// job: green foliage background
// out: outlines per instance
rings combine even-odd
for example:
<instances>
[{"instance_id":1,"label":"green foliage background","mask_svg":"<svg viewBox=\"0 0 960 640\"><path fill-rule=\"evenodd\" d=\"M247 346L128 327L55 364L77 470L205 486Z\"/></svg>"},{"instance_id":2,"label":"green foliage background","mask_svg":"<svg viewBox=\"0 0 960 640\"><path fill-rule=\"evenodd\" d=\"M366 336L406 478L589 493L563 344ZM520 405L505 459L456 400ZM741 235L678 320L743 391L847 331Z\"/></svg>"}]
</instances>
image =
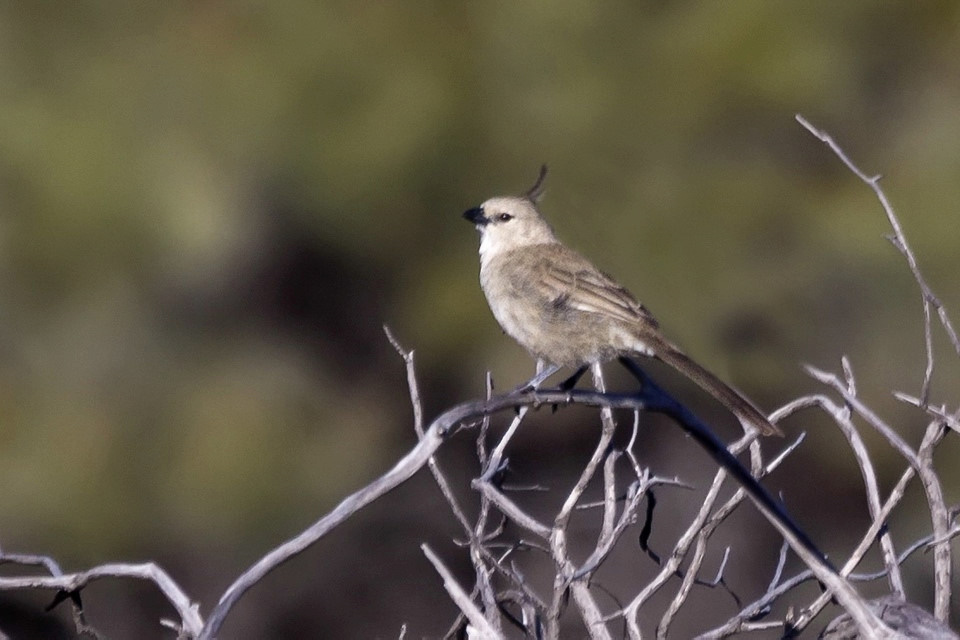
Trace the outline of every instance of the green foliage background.
<instances>
[{"instance_id":1,"label":"green foliage background","mask_svg":"<svg viewBox=\"0 0 960 640\"><path fill-rule=\"evenodd\" d=\"M770 408L817 388L798 368L802 361L837 369L842 353L851 356L864 395L910 437L924 421L892 400L888 390L918 391L923 364L920 298L900 257L883 238L889 227L871 193L792 120L798 111L832 132L867 171L880 172L929 280L951 311L959 309L960 225L960 6L953 2L583 2L120 2L10 3L0 7L0 543L6 551L51 553L71 569L113 560L156 558L208 609L239 570L383 469L413 441L401 363L380 333L386 322L417 355L429 413L480 392L487 368L507 386L528 376L533 363L495 327L476 284L476 235L458 214L490 196L524 191L543 161L552 167L544 208L561 235L634 290L679 343ZM429 481L398 494L243 601L232 631L242 637L300 632L390 637L408 620L415 635L442 633L452 612L412 541L447 541L452 528ZM801 511L835 489L862 511L857 474L842 447L817 446L815 437L792 475L779 479ZM109 591L126 615L93 619L118 635L153 633L150 591ZM941 368L934 397L955 407L958 368L945 341L937 339ZM541 435L554 456L589 442L553 430ZM958 472L945 465L945 482L957 499ZM138 606L148 610L146 627L129 626ZM412 592L399 587L411 575L422 585ZM797 420L787 431L817 427Z\"/></svg>"}]
</instances>

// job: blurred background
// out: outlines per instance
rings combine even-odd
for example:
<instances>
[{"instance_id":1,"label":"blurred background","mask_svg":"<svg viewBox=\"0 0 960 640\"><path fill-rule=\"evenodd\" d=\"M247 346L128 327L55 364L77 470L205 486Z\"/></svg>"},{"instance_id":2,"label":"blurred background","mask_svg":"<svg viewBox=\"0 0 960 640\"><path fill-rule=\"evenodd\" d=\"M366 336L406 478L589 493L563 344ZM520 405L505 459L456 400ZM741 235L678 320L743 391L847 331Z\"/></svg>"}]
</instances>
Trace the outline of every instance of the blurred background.
<instances>
[{"instance_id":1,"label":"blurred background","mask_svg":"<svg viewBox=\"0 0 960 640\"><path fill-rule=\"evenodd\" d=\"M459 215L488 197L526 191L544 161L551 166L543 208L560 235L633 290L680 345L769 410L821 388L800 370L803 362L838 371L842 354L851 357L861 395L911 442L917 442L926 420L893 400L891 390L918 393L924 364L921 298L902 259L884 238L890 229L873 194L793 120L797 112L830 131L867 172L880 173L929 282L960 323L960 108L960 6L953 2L731 3L561 1L553 3L218 2L154 3L105 1L86 3L8 3L0 7L0 543L4 551L51 554L70 571L110 561L158 561L207 612L240 571L390 466L415 440L402 362L381 333L385 322L416 356L427 416L482 393L486 370L502 388L529 378L534 363L497 328L477 285L476 233ZM265 580L242 600L225 626L225 637L396 637L405 622L412 638L445 633L456 612L417 546L426 541L471 585L454 523L431 479L423 473ZM859 473L835 429L813 411L785 422L787 435L809 434L802 448L768 482L830 554L845 555L868 522ZM596 416L570 410L531 418L516 444L512 459L520 477L567 491L599 433ZM91 623L115 638L166 637L155 621L173 615L151 586L113 580L83 592ZM780 541L744 507L749 545L731 524L733 587L748 600L769 581ZM654 471L705 487L713 468L691 443L651 418L640 453ZM15 637L55 637L69 612L41 613L51 594L0 594L0 629ZM942 333L936 334L938 368L932 399L956 407L959 367ZM702 496L664 492L653 543L669 551L671 521L690 516ZM653 365L652 373L732 438L736 426L695 389ZM442 459L467 500L474 444L466 433L446 446ZM892 524L900 547L930 530L921 494L914 490L915 510L901 509ZM908 595L928 608L932 602L930 558L909 561ZM960 500L957 442L947 442L939 460L949 502ZM889 489L904 465L870 434L882 487ZM623 565L640 575L656 568L632 546ZM720 597L720 619L737 609Z\"/></svg>"}]
</instances>

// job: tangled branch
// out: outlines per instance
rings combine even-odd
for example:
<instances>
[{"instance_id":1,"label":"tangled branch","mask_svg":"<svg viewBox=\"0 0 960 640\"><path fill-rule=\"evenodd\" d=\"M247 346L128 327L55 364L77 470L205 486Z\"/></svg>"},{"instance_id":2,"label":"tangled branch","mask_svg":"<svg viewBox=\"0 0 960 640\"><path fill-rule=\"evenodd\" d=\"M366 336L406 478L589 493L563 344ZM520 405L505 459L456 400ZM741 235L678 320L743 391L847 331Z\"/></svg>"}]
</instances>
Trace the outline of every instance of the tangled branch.
<instances>
[{"instance_id":1,"label":"tangled branch","mask_svg":"<svg viewBox=\"0 0 960 640\"><path fill-rule=\"evenodd\" d=\"M169 603L177 619L160 621L183 639L213 640L242 596L272 570L296 557L369 503L383 496L427 466L461 530L459 543L473 568L473 584L464 588L429 545L421 547L460 612L447 634L492 639L519 634L525 637L556 639L575 621L591 638L644 637L646 620L656 619L655 636L665 638L682 615L696 616L690 597L696 587L712 589L737 603L737 613L701 633L700 638L723 638L746 632L776 629L786 638L806 630L832 601L843 610L823 634L830 638L922 636L957 639L947 626L951 599L951 544L960 534L959 508L948 506L933 455L949 431L960 431L960 412L930 399L935 363L932 341L934 312L958 356L960 343L945 308L923 277L897 217L876 177L862 173L830 136L797 115L798 122L829 147L846 166L876 194L892 228L891 243L904 258L921 294L927 360L917 393L894 392L900 401L924 413L929 423L919 444L912 444L859 395L853 366L844 356L838 374L810 366L805 370L824 390L789 402L769 416L774 424L803 411L825 414L839 430L860 470L870 522L844 560L829 560L760 482L805 442L802 434L766 458L752 432L728 444L638 368L633 372L643 383L636 393L607 393L599 368L594 369L595 390L532 390L495 396L488 375L485 397L452 407L425 426L413 352L405 350L388 330L387 337L404 360L418 443L386 473L351 495L302 532L274 548L236 578L206 617L182 588L157 564L108 564L68 574L51 557L0 553L0 564L41 569L39 573L0 577L0 591L41 589L54 592L52 607L69 601L79 634L100 637L86 619L80 594L92 581L130 577L153 583ZM597 408L600 431L589 459L549 517L544 517L545 502L520 498L507 484L512 438L536 409L574 405ZM693 487L680 479L659 474L641 464L635 449L643 414L663 413L695 440L718 466L699 507L662 556L650 546L657 501ZM725 570L736 551L726 547L718 570L707 576L705 565L715 535L748 500L785 539L777 563L770 567L767 588L746 601L727 584ZM445 441L469 428L474 435L480 472L470 485L478 508L466 509L462 495L434 455ZM898 550L890 528L891 513L903 505L912 479L920 481L930 519L930 533ZM935 603L932 616L910 603L901 568L909 556L932 549ZM617 593L605 586L599 574L622 549L650 559L656 569L652 576ZM875 431L904 464L897 483L886 495L881 491L871 454L861 434L863 427ZM870 602L861 597L855 584L885 579L890 595ZM854 572L875 544L884 566L874 574ZM573 522L587 518L577 537L592 536L586 551L571 549ZM612 446L619 422L630 418L630 440L623 449ZM805 568L791 576L784 576L788 549L800 558ZM530 563L553 577L546 588L528 577ZM514 411L501 436L493 437L495 416ZM815 580L822 592L808 601L798 587ZM789 604L779 619L772 614L777 603ZM736 490L722 498L731 478Z\"/></svg>"}]
</instances>

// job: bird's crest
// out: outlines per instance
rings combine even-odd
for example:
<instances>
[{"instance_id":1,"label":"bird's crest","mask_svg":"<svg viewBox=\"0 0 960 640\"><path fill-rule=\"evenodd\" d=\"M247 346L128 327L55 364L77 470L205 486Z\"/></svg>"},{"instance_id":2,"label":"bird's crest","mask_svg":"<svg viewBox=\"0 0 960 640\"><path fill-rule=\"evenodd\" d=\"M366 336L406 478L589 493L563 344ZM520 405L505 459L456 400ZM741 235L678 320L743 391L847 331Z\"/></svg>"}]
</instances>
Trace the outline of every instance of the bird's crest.
<instances>
[{"instance_id":1,"label":"bird's crest","mask_svg":"<svg viewBox=\"0 0 960 640\"><path fill-rule=\"evenodd\" d=\"M534 185L526 192L525 197L535 204L537 204L545 191L544 183L548 170L547 164L542 164L540 170L538 177Z\"/></svg>"}]
</instances>

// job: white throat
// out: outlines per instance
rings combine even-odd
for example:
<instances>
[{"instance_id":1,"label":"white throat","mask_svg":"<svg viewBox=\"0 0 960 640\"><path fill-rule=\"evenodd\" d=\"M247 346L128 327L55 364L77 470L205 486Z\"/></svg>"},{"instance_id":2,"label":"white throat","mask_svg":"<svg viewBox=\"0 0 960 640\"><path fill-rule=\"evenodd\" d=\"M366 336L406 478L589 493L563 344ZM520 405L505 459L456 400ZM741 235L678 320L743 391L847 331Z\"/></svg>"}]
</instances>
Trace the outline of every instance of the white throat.
<instances>
[{"instance_id":1,"label":"white throat","mask_svg":"<svg viewBox=\"0 0 960 640\"><path fill-rule=\"evenodd\" d=\"M479 250L481 268L485 267L494 259L504 253L523 247L536 245L553 244L559 242L548 227L535 227L532 234L530 227L518 227L515 232L507 233L500 229L491 230L487 228L481 229L481 236Z\"/></svg>"},{"instance_id":2,"label":"white throat","mask_svg":"<svg viewBox=\"0 0 960 640\"><path fill-rule=\"evenodd\" d=\"M485 267L493 257L501 251L501 243L496 242L491 239L491 234L481 230L481 236L479 250L481 269Z\"/></svg>"}]
</instances>

